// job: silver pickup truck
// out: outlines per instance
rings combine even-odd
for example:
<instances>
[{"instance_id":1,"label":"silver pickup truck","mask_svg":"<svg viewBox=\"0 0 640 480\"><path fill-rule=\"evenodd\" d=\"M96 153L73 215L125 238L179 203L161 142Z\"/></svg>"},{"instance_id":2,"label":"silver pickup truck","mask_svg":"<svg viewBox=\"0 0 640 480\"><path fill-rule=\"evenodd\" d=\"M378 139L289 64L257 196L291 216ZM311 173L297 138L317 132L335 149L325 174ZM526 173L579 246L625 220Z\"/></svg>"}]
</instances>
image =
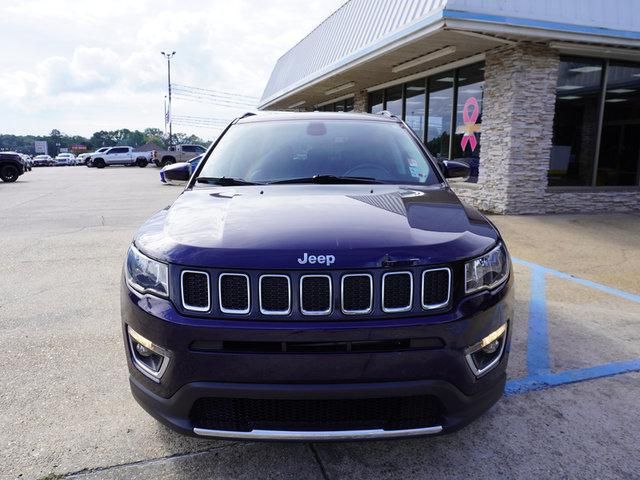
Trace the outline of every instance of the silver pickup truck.
<instances>
[{"instance_id":1,"label":"silver pickup truck","mask_svg":"<svg viewBox=\"0 0 640 480\"><path fill-rule=\"evenodd\" d=\"M190 144L185 144L181 145L178 145L167 151L153 151L153 161L156 166L161 166L163 167L178 162L185 162L206 152L206 148L200 145Z\"/></svg>"},{"instance_id":2,"label":"silver pickup truck","mask_svg":"<svg viewBox=\"0 0 640 480\"><path fill-rule=\"evenodd\" d=\"M152 152L136 152L133 147L127 146L116 146L107 149L100 153L97 152L91 156L90 161L93 166L97 168L103 168L112 165L126 165L130 166L135 165L142 168L146 167L151 160Z\"/></svg>"}]
</instances>

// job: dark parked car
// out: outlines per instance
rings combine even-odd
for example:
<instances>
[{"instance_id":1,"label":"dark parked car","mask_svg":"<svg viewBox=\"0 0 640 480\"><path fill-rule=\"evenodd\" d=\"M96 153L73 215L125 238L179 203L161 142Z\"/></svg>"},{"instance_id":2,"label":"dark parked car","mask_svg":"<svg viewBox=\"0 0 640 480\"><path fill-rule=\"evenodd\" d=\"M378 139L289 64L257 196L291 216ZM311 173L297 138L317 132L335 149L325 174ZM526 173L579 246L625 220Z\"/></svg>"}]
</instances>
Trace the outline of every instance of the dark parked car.
<instances>
[{"instance_id":1,"label":"dark parked car","mask_svg":"<svg viewBox=\"0 0 640 480\"><path fill-rule=\"evenodd\" d=\"M25 162L17 152L0 152L0 179L4 182L14 182L22 175L26 172L26 166Z\"/></svg>"},{"instance_id":2,"label":"dark parked car","mask_svg":"<svg viewBox=\"0 0 640 480\"><path fill-rule=\"evenodd\" d=\"M318 112L246 115L231 123L201 161L180 197L170 207L155 214L139 229L127 253L121 289L122 325L133 396L154 417L179 432L196 436L268 440L344 440L432 435L458 430L492 406L503 395L513 319L513 289L509 255L499 232L482 214L460 202L444 178L469 175L468 165L446 160L439 165L407 126L391 114L376 115Z\"/></svg>"}]
</instances>

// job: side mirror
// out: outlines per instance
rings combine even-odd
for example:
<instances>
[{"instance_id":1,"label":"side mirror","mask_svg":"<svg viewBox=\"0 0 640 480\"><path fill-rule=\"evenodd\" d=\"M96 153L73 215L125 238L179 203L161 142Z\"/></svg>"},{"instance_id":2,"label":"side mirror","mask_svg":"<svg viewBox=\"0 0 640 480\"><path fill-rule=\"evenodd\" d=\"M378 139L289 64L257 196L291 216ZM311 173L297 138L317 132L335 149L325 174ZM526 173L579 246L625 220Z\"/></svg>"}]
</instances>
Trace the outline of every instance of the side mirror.
<instances>
[{"instance_id":1,"label":"side mirror","mask_svg":"<svg viewBox=\"0 0 640 480\"><path fill-rule=\"evenodd\" d=\"M470 176L470 168L468 164L464 162L460 161L452 160L445 160L441 163L443 164L444 172L446 178L466 178Z\"/></svg>"},{"instance_id":2,"label":"side mirror","mask_svg":"<svg viewBox=\"0 0 640 480\"><path fill-rule=\"evenodd\" d=\"M191 173L190 163L176 163L165 167L164 172L165 178L167 181L180 182L186 182L190 179Z\"/></svg>"}]
</instances>

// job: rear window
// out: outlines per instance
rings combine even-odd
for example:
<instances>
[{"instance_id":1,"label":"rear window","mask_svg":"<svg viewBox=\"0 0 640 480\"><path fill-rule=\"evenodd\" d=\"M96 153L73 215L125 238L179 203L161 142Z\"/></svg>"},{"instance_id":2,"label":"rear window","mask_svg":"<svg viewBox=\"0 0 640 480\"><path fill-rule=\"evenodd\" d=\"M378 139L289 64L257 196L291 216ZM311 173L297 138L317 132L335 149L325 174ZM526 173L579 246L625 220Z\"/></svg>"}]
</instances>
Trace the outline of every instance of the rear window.
<instances>
[{"instance_id":1,"label":"rear window","mask_svg":"<svg viewBox=\"0 0 640 480\"><path fill-rule=\"evenodd\" d=\"M437 185L440 181L430 161L410 134L399 124L390 122L323 119L311 120L279 120L241 124L231 127L209 156L200 176L207 177L231 177L253 182L264 183L323 175L365 177L388 183Z\"/></svg>"}]
</instances>

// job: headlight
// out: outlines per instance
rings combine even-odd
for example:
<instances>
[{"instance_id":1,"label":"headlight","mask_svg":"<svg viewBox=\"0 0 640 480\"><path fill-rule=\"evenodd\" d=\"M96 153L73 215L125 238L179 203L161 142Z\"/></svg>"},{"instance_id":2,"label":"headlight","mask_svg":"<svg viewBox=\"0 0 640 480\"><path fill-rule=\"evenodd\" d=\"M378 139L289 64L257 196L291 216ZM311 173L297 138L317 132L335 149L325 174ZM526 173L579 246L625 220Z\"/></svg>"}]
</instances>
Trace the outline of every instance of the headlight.
<instances>
[{"instance_id":1,"label":"headlight","mask_svg":"<svg viewBox=\"0 0 640 480\"><path fill-rule=\"evenodd\" d=\"M507 279L509 272L509 260L504 246L501 244L488 253L470 261L465 264L465 290L467 294L475 292L482 289L491 289L499 285Z\"/></svg>"},{"instance_id":2,"label":"headlight","mask_svg":"<svg viewBox=\"0 0 640 480\"><path fill-rule=\"evenodd\" d=\"M167 265L156 261L145 256L132 244L128 252L126 260L125 269L126 280L130 286L141 293L152 293L164 297L168 297L169 292L168 281L168 269Z\"/></svg>"}]
</instances>

